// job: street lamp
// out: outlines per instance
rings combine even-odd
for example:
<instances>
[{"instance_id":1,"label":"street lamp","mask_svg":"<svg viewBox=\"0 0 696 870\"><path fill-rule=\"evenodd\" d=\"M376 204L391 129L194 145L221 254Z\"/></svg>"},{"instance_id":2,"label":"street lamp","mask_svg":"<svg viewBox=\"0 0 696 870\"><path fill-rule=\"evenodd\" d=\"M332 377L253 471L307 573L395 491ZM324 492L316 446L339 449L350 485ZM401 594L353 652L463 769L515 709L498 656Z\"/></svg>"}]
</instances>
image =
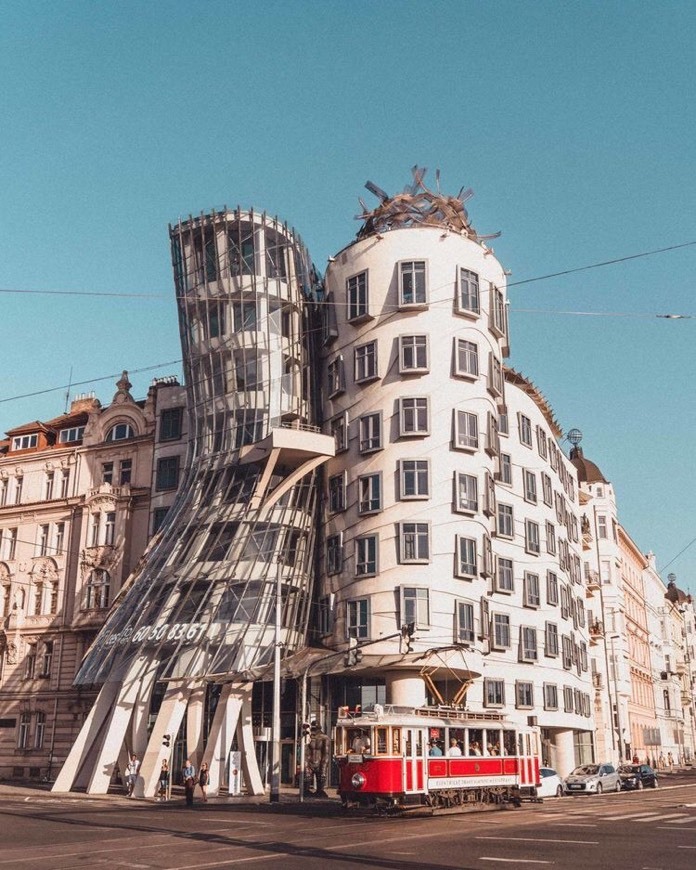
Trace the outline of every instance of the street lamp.
<instances>
[{"instance_id":1,"label":"street lamp","mask_svg":"<svg viewBox=\"0 0 696 870\"><path fill-rule=\"evenodd\" d=\"M278 803L280 799L280 720L281 646L282 574L282 562L278 559L276 577L275 607L274 657L273 678L273 707L271 753L271 780L270 803Z\"/></svg>"},{"instance_id":2,"label":"street lamp","mask_svg":"<svg viewBox=\"0 0 696 870\"><path fill-rule=\"evenodd\" d=\"M618 665L615 650L614 642L620 636L613 634L609 637L610 643L613 671L614 698L615 706L616 730L618 737L618 743L619 763L623 759L622 736L620 713L619 695L618 688Z\"/></svg>"}]
</instances>

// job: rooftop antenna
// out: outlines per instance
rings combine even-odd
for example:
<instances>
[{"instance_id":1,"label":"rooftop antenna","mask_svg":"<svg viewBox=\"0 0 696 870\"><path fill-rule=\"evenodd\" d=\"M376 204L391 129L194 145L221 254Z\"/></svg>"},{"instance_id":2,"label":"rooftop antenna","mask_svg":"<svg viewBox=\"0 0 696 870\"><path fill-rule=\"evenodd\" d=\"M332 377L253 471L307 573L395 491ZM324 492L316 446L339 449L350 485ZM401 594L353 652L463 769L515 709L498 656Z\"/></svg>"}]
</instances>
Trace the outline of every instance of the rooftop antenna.
<instances>
[{"instance_id":1,"label":"rooftop antenna","mask_svg":"<svg viewBox=\"0 0 696 870\"><path fill-rule=\"evenodd\" d=\"M70 367L69 380L65 396L65 406L64 413L67 414L68 412L70 393L71 386L72 382L73 368L72 366Z\"/></svg>"}]
</instances>

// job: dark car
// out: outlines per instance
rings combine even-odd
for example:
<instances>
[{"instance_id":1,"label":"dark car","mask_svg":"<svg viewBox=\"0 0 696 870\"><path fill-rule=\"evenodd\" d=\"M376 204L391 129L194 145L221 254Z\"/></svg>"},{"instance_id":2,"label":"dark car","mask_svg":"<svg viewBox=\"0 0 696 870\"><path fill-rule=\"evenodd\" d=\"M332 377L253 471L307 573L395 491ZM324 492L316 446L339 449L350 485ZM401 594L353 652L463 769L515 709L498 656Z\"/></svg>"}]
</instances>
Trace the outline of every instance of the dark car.
<instances>
[{"instance_id":1,"label":"dark car","mask_svg":"<svg viewBox=\"0 0 696 870\"><path fill-rule=\"evenodd\" d=\"M646 787L658 788L658 778L656 773L650 765L642 764L626 764L620 766L618 771L621 781L621 788L624 790L642 789Z\"/></svg>"}]
</instances>

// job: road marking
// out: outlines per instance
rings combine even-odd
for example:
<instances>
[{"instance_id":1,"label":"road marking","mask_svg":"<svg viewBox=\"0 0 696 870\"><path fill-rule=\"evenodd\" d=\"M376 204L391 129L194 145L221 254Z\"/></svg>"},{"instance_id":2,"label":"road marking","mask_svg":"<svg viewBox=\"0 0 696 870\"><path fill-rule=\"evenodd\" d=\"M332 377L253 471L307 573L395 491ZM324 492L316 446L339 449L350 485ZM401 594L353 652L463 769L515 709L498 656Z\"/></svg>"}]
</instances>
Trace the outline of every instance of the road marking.
<instances>
[{"instance_id":1,"label":"road marking","mask_svg":"<svg viewBox=\"0 0 696 870\"><path fill-rule=\"evenodd\" d=\"M599 841L587 841L565 840L542 838L508 837L496 836L478 836L474 839L505 841L513 841L536 842L549 843L553 844L558 843L588 845L598 845Z\"/></svg>"},{"instance_id":2,"label":"road marking","mask_svg":"<svg viewBox=\"0 0 696 870\"><path fill-rule=\"evenodd\" d=\"M690 822L696 822L696 817L691 816L687 816L687 817L676 820L670 822L670 824L686 824Z\"/></svg>"},{"instance_id":3,"label":"road marking","mask_svg":"<svg viewBox=\"0 0 696 870\"><path fill-rule=\"evenodd\" d=\"M670 819L679 819L683 818L685 814L681 813L669 814L663 814L657 813L646 816L633 820L640 821L662 821Z\"/></svg>"},{"instance_id":4,"label":"road marking","mask_svg":"<svg viewBox=\"0 0 696 870\"><path fill-rule=\"evenodd\" d=\"M651 811L608 816L603 817L603 821L627 820L631 820L633 819L638 820L656 815L655 810Z\"/></svg>"},{"instance_id":5,"label":"road marking","mask_svg":"<svg viewBox=\"0 0 696 870\"><path fill-rule=\"evenodd\" d=\"M553 825L555 827L579 827L592 828L597 827L597 824L591 823L568 823L554 822Z\"/></svg>"},{"instance_id":6,"label":"road marking","mask_svg":"<svg viewBox=\"0 0 696 870\"><path fill-rule=\"evenodd\" d=\"M683 846L678 846L678 848L683 849L696 849L696 846L690 846L692 845L686 846L685 846L681 845Z\"/></svg>"},{"instance_id":7,"label":"road marking","mask_svg":"<svg viewBox=\"0 0 696 870\"><path fill-rule=\"evenodd\" d=\"M555 863L550 861L529 859L489 857L482 856L478 859L481 861L485 861L520 864L542 864L547 865Z\"/></svg>"}]
</instances>

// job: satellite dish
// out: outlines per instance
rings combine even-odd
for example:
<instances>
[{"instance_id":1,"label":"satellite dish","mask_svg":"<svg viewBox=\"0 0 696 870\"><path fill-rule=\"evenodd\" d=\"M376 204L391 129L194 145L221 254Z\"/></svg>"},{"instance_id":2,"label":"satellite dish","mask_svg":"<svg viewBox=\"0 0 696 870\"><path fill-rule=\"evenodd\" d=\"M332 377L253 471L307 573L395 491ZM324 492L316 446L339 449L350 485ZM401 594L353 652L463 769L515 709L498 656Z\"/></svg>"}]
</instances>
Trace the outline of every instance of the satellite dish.
<instances>
[{"instance_id":1,"label":"satellite dish","mask_svg":"<svg viewBox=\"0 0 696 870\"><path fill-rule=\"evenodd\" d=\"M566 438L573 446L577 447L582 440L583 436L582 431L576 428L573 428L567 433Z\"/></svg>"}]
</instances>

